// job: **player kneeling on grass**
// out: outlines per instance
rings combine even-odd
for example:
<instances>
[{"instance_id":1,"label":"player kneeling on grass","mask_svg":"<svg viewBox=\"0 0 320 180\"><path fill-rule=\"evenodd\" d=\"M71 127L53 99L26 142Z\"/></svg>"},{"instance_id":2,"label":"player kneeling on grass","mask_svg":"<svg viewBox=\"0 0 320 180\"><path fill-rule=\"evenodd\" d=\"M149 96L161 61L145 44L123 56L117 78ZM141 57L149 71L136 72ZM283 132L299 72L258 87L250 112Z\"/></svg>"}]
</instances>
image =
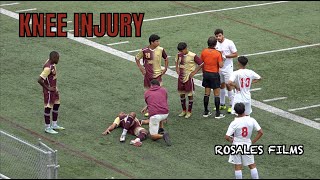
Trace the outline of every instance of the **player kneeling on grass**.
<instances>
[{"instance_id":1,"label":"player kneeling on grass","mask_svg":"<svg viewBox=\"0 0 320 180\"><path fill-rule=\"evenodd\" d=\"M238 115L230 124L226 134L225 139L230 142L234 145L241 146L250 146L255 143L260 139L263 134L263 132L260 126L257 121L253 118L245 115L245 105L242 103L236 103L233 108ZM242 165L250 167L251 175L252 179L259 179L258 173L254 159L254 154L246 155L237 154L235 155L230 155L229 159L229 163L235 164L235 179L242 179ZM251 143L251 137L253 130L257 131L258 133Z\"/></svg>"},{"instance_id":2,"label":"player kneeling on grass","mask_svg":"<svg viewBox=\"0 0 320 180\"><path fill-rule=\"evenodd\" d=\"M144 124L148 124L149 120L143 120L139 121L136 117L136 113L134 112L129 113L131 114L125 114L124 112L120 112L119 114L114 121L113 124L108 127L102 134L105 135L110 134L111 131L118 127L124 128L123 129L123 131L120 137L120 142L125 142L126 136L127 133L137 136L137 138L133 140L130 141L130 144L138 147L142 145L142 141L146 139L148 133L149 132L140 125Z\"/></svg>"}]
</instances>

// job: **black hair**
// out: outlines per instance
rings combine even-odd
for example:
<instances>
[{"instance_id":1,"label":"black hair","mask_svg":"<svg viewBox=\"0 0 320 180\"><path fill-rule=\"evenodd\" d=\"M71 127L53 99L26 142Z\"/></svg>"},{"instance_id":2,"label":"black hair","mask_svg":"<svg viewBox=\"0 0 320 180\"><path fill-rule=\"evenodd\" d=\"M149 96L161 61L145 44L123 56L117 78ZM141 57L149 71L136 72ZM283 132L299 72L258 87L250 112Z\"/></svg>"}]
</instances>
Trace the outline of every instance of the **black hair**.
<instances>
[{"instance_id":1,"label":"black hair","mask_svg":"<svg viewBox=\"0 0 320 180\"><path fill-rule=\"evenodd\" d=\"M243 114L245 111L245 105L242 103L236 103L234 107L235 112L239 115Z\"/></svg>"},{"instance_id":2,"label":"black hair","mask_svg":"<svg viewBox=\"0 0 320 180\"><path fill-rule=\"evenodd\" d=\"M150 81L151 85L156 85L160 86L160 84L158 80L156 79L154 79Z\"/></svg>"},{"instance_id":3,"label":"black hair","mask_svg":"<svg viewBox=\"0 0 320 180\"><path fill-rule=\"evenodd\" d=\"M247 66L245 65L249 62L248 61L247 57L243 56L239 56L238 58L238 62L243 66Z\"/></svg>"},{"instance_id":4,"label":"black hair","mask_svg":"<svg viewBox=\"0 0 320 180\"><path fill-rule=\"evenodd\" d=\"M209 47L213 47L214 48L216 46L217 42L216 38L214 36L210 36L212 37L209 37L207 42L208 46Z\"/></svg>"},{"instance_id":5,"label":"black hair","mask_svg":"<svg viewBox=\"0 0 320 180\"><path fill-rule=\"evenodd\" d=\"M221 33L223 36L223 30L221 29L216 29L214 33L216 35Z\"/></svg>"},{"instance_id":6,"label":"black hair","mask_svg":"<svg viewBox=\"0 0 320 180\"><path fill-rule=\"evenodd\" d=\"M55 51L52 51L49 55L49 59L53 59L58 56L59 56L59 53Z\"/></svg>"},{"instance_id":7,"label":"black hair","mask_svg":"<svg viewBox=\"0 0 320 180\"><path fill-rule=\"evenodd\" d=\"M187 48L187 44L184 42L180 42L177 47L178 50L181 51Z\"/></svg>"},{"instance_id":8,"label":"black hair","mask_svg":"<svg viewBox=\"0 0 320 180\"><path fill-rule=\"evenodd\" d=\"M149 43L152 44L150 43L160 39L160 37L158 35L154 34L152 34L149 38Z\"/></svg>"}]
</instances>

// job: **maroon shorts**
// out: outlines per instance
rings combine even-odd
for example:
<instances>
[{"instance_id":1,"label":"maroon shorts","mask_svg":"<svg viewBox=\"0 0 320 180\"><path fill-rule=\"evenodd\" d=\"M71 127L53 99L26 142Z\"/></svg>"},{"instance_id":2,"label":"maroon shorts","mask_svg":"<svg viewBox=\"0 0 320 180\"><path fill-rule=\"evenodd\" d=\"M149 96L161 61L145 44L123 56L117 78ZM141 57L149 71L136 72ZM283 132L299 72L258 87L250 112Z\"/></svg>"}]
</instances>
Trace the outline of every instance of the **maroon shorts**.
<instances>
[{"instance_id":1,"label":"maroon shorts","mask_svg":"<svg viewBox=\"0 0 320 180\"><path fill-rule=\"evenodd\" d=\"M159 82L161 86L162 81L162 78L160 74L159 76L155 78L151 77L153 76L149 77L145 75L144 78L144 86L147 90L148 89L151 87L151 83L150 83L153 79L157 79Z\"/></svg>"},{"instance_id":2,"label":"maroon shorts","mask_svg":"<svg viewBox=\"0 0 320 180\"><path fill-rule=\"evenodd\" d=\"M178 79L178 92L181 94L189 94L193 92L195 88L194 85L193 78L189 78L189 80L184 83L183 82L182 80Z\"/></svg>"},{"instance_id":3,"label":"maroon shorts","mask_svg":"<svg viewBox=\"0 0 320 180\"><path fill-rule=\"evenodd\" d=\"M60 104L59 93L57 92L45 91L43 92L44 98L44 107L53 108L53 105L56 104Z\"/></svg>"}]
</instances>

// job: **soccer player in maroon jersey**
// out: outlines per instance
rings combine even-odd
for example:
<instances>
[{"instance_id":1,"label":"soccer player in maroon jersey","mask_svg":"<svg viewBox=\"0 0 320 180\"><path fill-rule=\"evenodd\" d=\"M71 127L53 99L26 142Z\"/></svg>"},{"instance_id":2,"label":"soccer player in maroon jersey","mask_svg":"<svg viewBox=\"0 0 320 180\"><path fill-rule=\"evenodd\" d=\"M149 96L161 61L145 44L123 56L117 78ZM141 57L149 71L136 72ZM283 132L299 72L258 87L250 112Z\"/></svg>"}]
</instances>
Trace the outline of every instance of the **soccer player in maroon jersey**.
<instances>
[{"instance_id":1,"label":"soccer player in maroon jersey","mask_svg":"<svg viewBox=\"0 0 320 180\"><path fill-rule=\"evenodd\" d=\"M169 66L168 57L164 49L165 48L160 47L160 38L157 34L152 34L149 38L149 45L146 47L142 48L139 52L135 57L136 63L137 65L144 77L144 86L145 90L149 89L151 85L150 82L154 79L158 80L162 86L162 75L165 74ZM165 61L165 67L163 71L161 68L161 63L162 57ZM143 67L140 63L140 59L143 59ZM149 116L147 112L144 116Z\"/></svg>"},{"instance_id":2,"label":"soccer player in maroon jersey","mask_svg":"<svg viewBox=\"0 0 320 180\"><path fill-rule=\"evenodd\" d=\"M56 64L58 64L59 60L59 53L55 51L52 51L49 56L49 58L46 62L43 67L43 70L38 79L38 83L43 87L44 103L44 110L45 128L45 132L52 134L57 134L58 132L54 130L62 130L66 129L62 127L57 124L58 113L59 105L60 107L59 92L57 86L57 77ZM51 109L53 109L52 112L52 124L51 126L50 117Z\"/></svg>"},{"instance_id":3,"label":"soccer player in maroon jersey","mask_svg":"<svg viewBox=\"0 0 320 180\"><path fill-rule=\"evenodd\" d=\"M184 42L180 42L177 47L178 51L179 51L175 58L176 64L176 71L179 76L178 81L178 91L180 95L180 98L182 107L182 111L179 115L179 117L181 117L190 118L192 114L193 96L194 90L194 85L193 78L194 72L196 69L197 65L201 65L203 62L196 54L192 52L187 50L187 44ZM187 112L186 103L186 96L187 94L189 101L188 110Z\"/></svg>"},{"instance_id":4,"label":"soccer player in maroon jersey","mask_svg":"<svg viewBox=\"0 0 320 180\"><path fill-rule=\"evenodd\" d=\"M134 112L129 113L131 114L125 114L124 112L120 112L119 114L114 121L102 134L105 135L110 134L111 131L118 127L124 128L123 129L123 131L120 137L120 142L125 142L127 132L128 133L137 137L136 139L130 141L130 144L138 147L142 145L142 141L146 139L148 133L149 132L140 125L144 124L148 124L150 120L143 120L139 121L136 117L136 113Z\"/></svg>"}]
</instances>

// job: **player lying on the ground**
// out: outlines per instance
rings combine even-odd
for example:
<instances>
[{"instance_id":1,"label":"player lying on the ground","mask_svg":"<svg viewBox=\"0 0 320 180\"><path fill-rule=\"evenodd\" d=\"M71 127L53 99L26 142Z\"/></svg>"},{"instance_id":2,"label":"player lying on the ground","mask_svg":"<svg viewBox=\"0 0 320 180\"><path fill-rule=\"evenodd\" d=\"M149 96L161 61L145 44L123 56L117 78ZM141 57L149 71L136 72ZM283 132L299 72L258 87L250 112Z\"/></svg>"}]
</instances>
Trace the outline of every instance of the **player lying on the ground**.
<instances>
[{"instance_id":1,"label":"player lying on the ground","mask_svg":"<svg viewBox=\"0 0 320 180\"><path fill-rule=\"evenodd\" d=\"M119 114L114 121L102 134L105 135L110 134L112 130L113 130L118 127L124 128L123 129L123 131L120 137L120 142L125 142L127 132L132 135L138 136L137 137L137 138L133 140L130 141L130 144L138 147L142 145L142 141L146 139L148 133L149 132L140 125L145 124L149 124L149 120L143 120L139 121L136 117L136 113L134 112L129 113L131 114L125 114L124 112L120 112Z\"/></svg>"}]
</instances>

